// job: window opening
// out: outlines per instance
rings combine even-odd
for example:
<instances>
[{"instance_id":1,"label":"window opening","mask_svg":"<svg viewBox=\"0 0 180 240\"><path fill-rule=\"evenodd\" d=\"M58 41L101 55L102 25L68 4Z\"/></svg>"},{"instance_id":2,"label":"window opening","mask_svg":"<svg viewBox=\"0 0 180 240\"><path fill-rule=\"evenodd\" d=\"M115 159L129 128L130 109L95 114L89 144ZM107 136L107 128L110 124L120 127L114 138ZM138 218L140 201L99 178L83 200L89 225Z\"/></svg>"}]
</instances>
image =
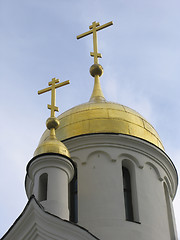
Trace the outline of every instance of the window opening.
<instances>
[{"instance_id":1,"label":"window opening","mask_svg":"<svg viewBox=\"0 0 180 240\"><path fill-rule=\"evenodd\" d=\"M78 222L78 187L77 176L77 172L74 177L70 183L70 221L76 223Z\"/></svg>"},{"instance_id":2,"label":"window opening","mask_svg":"<svg viewBox=\"0 0 180 240\"><path fill-rule=\"evenodd\" d=\"M48 174L46 173L44 173L40 176L39 181L39 189L38 198L40 202L43 201L47 200L47 190L48 178Z\"/></svg>"},{"instance_id":3,"label":"window opening","mask_svg":"<svg viewBox=\"0 0 180 240\"><path fill-rule=\"evenodd\" d=\"M123 177L124 199L125 206L125 210L126 220L129 221L134 221L133 209L132 200L131 182L131 179L129 171L126 167L122 167Z\"/></svg>"}]
</instances>

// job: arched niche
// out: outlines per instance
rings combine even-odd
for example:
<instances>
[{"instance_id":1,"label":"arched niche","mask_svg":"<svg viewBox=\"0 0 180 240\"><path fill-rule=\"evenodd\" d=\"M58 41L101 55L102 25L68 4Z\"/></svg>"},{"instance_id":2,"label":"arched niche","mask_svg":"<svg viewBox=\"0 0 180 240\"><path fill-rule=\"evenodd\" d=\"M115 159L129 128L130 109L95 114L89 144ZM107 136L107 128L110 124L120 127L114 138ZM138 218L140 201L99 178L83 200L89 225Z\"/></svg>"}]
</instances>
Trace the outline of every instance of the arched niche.
<instances>
[{"instance_id":1,"label":"arched niche","mask_svg":"<svg viewBox=\"0 0 180 240\"><path fill-rule=\"evenodd\" d=\"M138 168L142 169L143 167L143 165L139 163L141 162L136 158L133 156L129 154L124 153L118 156L118 160L123 161L125 159L129 160L129 161L134 163Z\"/></svg>"}]
</instances>

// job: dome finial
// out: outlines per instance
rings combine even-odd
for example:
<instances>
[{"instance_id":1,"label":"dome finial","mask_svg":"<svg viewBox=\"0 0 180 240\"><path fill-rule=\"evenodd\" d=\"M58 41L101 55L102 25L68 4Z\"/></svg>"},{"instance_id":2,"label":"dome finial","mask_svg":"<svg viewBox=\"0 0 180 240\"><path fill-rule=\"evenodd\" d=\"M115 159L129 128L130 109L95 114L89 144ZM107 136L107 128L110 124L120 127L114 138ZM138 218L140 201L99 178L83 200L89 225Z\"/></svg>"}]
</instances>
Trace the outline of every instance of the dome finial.
<instances>
[{"instance_id":1,"label":"dome finial","mask_svg":"<svg viewBox=\"0 0 180 240\"><path fill-rule=\"evenodd\" d=\"M63 143L58 140L57 140L56 136L55 131L59 126L60 125L59 121L55 116L55 111L59 111L59 108L55 106L56 98L56 88L57 88L61 87L70 83L70 81L68 80L61 83L59 83L59 79L53 78L48 84L50 87L38 91L38 94L41 94L46 92L51 91L51 105L48 104L47 107L51 110L51 114L50 118L47 119L46 124L47 128L50 130L50 134L46 140L41 144L39 145L34 154L36 156L43 153L49 153L47 152L55 153L59 153L67 156L70 157L70 155L67 149Z\"/></svg>"},{"instance_id":2,"label":"dome finial","mask_svg":"<svg viewBox=\"0 0 180 240\"><path fill-rule=\"evenodd\" d=\"M83 38L84 37L92 33L93 33L93 46L94 52L90 52L90 54L93 58L94 56L94 63L91 67L90 69L90 73L94 78L94 87L93 92L90 99L90 102L101 102L106 101L102 92L100 84L99 78L103 73L103 68L98 62L98 58L102 58L102 56L98 51L97 35L97 31L98 31L107 27L113 24L113 22L112 21L100 26L100 23L95 21L94 21L90 27L89 25L89 31L84 33L77 36L77 39Z\"/></svg>"}]
</instances>

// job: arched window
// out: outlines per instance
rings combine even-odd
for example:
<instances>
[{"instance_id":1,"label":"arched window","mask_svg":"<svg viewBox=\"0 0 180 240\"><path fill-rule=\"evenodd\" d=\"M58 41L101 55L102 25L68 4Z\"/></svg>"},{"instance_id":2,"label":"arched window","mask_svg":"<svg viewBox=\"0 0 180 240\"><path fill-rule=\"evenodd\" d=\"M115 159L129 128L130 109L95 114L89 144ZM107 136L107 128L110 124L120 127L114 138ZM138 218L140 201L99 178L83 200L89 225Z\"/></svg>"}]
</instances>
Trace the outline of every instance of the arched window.
<instances>
[{"instance_id":1,"label":"arched window","mask_svg":"<svg viewBox=\"0 0 180 240\"><path fill-rule=\"evenodd\" d=\"M47 200L47 195L48 175L47 173L43 173L39 178L39 185L38 198L40 202L43 201Z\"/></svg>"},{"instance_id":2,"label":"arched window","mask_svg":"<svg viewBox=\"0 0 180 240\"><path fill-rule=\"evenodd\" d=\"M124 196L125 210L126 220L129 221L134 221L133 207L132 202L132 196L131 183L131 179L129 170L125 167L122 167L123 177L123 184Z\"/></svg>"}]
</instances>

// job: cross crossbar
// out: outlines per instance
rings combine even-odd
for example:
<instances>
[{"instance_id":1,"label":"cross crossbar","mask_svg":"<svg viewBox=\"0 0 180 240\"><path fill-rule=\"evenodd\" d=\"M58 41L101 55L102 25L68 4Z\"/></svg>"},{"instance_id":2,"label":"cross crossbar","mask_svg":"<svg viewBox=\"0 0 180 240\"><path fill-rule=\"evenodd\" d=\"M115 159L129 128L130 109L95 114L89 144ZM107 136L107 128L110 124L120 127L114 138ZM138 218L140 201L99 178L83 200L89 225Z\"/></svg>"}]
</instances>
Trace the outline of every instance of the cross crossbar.
<instances>
[{"instance_id":1,"label":"cross crossbar","mask_svg":"<svg viewBox=\"0 0 180 240\"><path fill-rule=\"evenodd\" d=\"M99 53L98 52L97 35L97 31L98 31L107 27L114 24L113 23L112 21L110 22L109 22L100 26L99 22L93 22L91 26L89 26L89 29L92 29L84 33L77 36L77 40L78 39L82 38L91 34L93 34L93 46L94 52L91 52L90 55L94 57L94 64L98 64L98 58L100 58L103 56Z\"/></svg>"},{"instance_id":2,"label":"cross crossbar","mask_svg":"<svg viewBox=\"0 0 180 240\"><path fill-rule=\"evenodd\" d=\"M58 88L66 85L70 83L70 81L68 80L61 83L59 83L59 79L53 78L51 82L48 83L48 84L50 87L43 89L39 91L38 90L38 94L41 94L46 92L51 91L51 105L47 104L49 110L50 108L51 112L51 117L55 117L55 111L59 111L59 108L55 106L56 98L56 88Z\"/></svg>"},{"instance_id":3,"label":"cross crossbar","mask_svg":"<svg viewBox=\"0 0 180 240\"><path fill-rule=\"evenodd\" d=\"M96 28L96 31L98 31L114 24L113 23L112 21L110 22L109 22L100 26ZM90 30L84 33L77 36L77 39L79 39L91 34L92 32L93 34L93 30L94 29Z\"/></svg>"}]
</instances>

